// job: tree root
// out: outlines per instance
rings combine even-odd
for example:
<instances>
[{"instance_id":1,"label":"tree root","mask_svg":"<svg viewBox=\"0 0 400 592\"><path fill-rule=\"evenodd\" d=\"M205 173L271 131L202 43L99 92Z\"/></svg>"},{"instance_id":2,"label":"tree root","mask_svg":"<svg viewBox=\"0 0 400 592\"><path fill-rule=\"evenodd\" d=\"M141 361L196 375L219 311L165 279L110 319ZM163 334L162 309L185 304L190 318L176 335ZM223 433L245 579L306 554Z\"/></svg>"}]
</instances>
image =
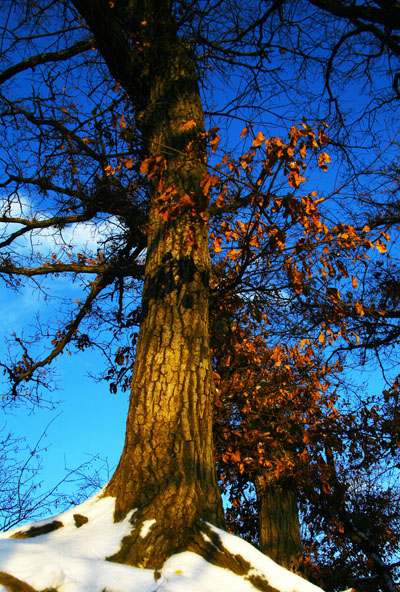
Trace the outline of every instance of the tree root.
<instances>
[{"instance_id":1,"label":"tree root","mask_svg":"<svg viewBox=\"0 0 400 592\"><path fill-rule=\"evenodd\" d=\"M47 533L52 532L64 526L62 522L56 520L45 524L39 527L33 526L28 529L29 530L24 531L22 530L17 532L9 537L15 539L20 539L33 538Z\"/></svg>"},{"instance_id":2,"label":"tree root","mask_svg":"<svg viewBox=\"0 0 400 592\"><path fill-rule=\"evenodd\" d=\"M263 592L279 592L274 588L261 576L249 573L252 568L251 564L239 554L233 554L226 549L217 533L205 523L203 523L186 550L196 553L210 563L219 567L225 568L240 576L244 576L254 587Z\"/></svg>"},{"instance_id":3,"label":"tree root","mask_svg":"<svg viewBox=\"0 0 400 592\"><path fill-rule=\"evenodd\" d=\"M5 572L0 572L0 585L4 586L9 592L38 592L38 591L25 582ZM47 589L40 592L56 592L56 590L52 589Z\"/></svg>"}]
</instances>

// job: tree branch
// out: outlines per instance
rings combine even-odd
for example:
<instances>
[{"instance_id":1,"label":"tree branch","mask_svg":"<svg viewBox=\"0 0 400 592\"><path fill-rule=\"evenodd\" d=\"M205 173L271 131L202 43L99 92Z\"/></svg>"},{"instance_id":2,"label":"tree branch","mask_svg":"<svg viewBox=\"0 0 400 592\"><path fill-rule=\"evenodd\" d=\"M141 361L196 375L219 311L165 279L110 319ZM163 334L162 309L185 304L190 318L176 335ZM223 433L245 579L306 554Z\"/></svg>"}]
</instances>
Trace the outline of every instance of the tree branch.
<instances>
[{"instance_id":1,"label":"tree branch","mask_svg":"<svg viewBox=\"0 0 400 592\"><path fill-rule=\"evenodd\" d=\"M366 4L368 3L350 5L339 0L308 0L311 4L337 17L343 18L351 22L357 27L359 31L370 32L383 43L396 55L400 56L400 37L391 32L395 30L400 30L400 4L396 1L389 1L385 4L385 8L379 8ZM385 30L380 29L377 25L381 25Z\"/></svg>"},{"instance_id":2,"label":"tree branch","mask_svg":"<svg viewBox=\"0 0 400 592\"><path fill-rule=\"evenodd\" d=\"M12 395L17 396L17 387L21 382L31 380L35 371L51 363L64 349L71 340L76 332L81 322L91 308L92 304L97 297L114 279L113 274L103 274L97 276L95 280L92 282L90 291L85 301L81 307L78 313L72 321L65 326L66 331L56 343L50 354L43 359L34 363L30 363L30 359L24 362L25 370L18 365L14 368L10 369L2 363L0 365L3 366L10 376L12 387Z\"/></svg>"},{"instance_id":3,"label":"tree branch","mask_svg":"<svg viewBox=\"0 0 400 592\"><path fill-rule=\"evenodd\" d=\"M400 5L398 1L385 1L385 8L379 8L372 6L367 3L357 4L354 3L351 5L340 0L309 0L309 2L315 6L336 16L350 20L356 19L357 21L360 19L372 23L377 23L386 27L392 30L400 30Z\"/></svg>"},{"instance_id":4,"label":"tree branch","mask_svg":"<svg viewBox=\"0 0 400 592\"><path fill-rule=\"evenodd\" d=\"M49 52L32 56L14 65L0 73L0 84L2 84L17 74L29 69L34 70L36 66L51 62L64 61L74 56L89 50L93 47L95 42L93 38L85 41L80 41L76 43L69 48L55 52Z\"/></svg>"},{"instance_id":5,"label":"tree branch","mask_svg":"<svg viewBox=\"0 0 400 592\"><path fill-rule=\"evenodd\" d=\"M24 218L1 216L0 219L0 223L11 224L19 224L24 227L13 233L6 239L0 243L0 248L8 246L17 238L32 230L63 226L80 222L85 222L91 220L93 216L92 212L91 214L79 214L71 216L59 216L45 220L29 220Z\"/></svg>"},{"instance_id":6,"label":"tree branch","mask_svg":"<svg viewBox=\"0 0 400 592\"><path fill-rule=\"evenodd\" d=\"M72 273L99 274L103 274L109 271L109 266L105 265L85 265L87 264L77 262L68 264L59 262L53 263L47 263L42 266L30 268L16 266L0 258L0 274L17 275L28 277L32 277L42 275L47 275L55 273Z\"/></svg>"}]
</instances>

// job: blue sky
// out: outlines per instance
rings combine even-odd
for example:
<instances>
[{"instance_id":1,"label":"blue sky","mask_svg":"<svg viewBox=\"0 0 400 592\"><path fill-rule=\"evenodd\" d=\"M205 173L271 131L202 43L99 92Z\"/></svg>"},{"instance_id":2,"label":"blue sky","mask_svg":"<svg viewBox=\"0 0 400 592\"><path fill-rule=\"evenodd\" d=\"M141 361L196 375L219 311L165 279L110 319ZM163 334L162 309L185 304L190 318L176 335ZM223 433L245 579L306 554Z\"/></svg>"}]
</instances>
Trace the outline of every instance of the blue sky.
<instances>
[{"instance_id":1,"label":"blue sky","mask_svg":"<svg viewBox=\"0 0 400 592\"><path fill-rule=\"evenodd\" d=\"M66 469L75 469L96 455L107 461L111 470L117 463L123 446L128 399L128 394L110 394L108 383L95 381L87 375L100 371L103 363L98 352L87 350L77 355L61 354L53 364L56 374L56 390L49 394L44 391L44 397L50 403L32 411L32 405L22 403L17 407L6 405L2 411L1 426L3 434L10 431L14 436L24 438L29 447L33 448L45 429L45 434L40 443L40 448L44 449L41 460L42 469L38 478L43 484L40 493L51 488L67 475ZM0 306L3 313L0 317L0 330L3 337L0 346L0 359L4 360L7 348L6 341L7 335L24 333L28 335L35 316L39 312L44 321L54 314L54 304L59 304L56 299L68 297L72 300L82 294L79 285L72 283L71 277L60 276L54 281L44 279L40 284L43 288L48 286L54 300L47 301L40 289L31 281L27 281L17 292L9 289L0 284ZM74 234L75 251L83 250L86 242L92 250L96 248L98 236L87 227ZM52 238L43 236L40 248L44 255L52 246ZM19 250L29 250L28 241L19 240ZM63 484L61 492L72 491L77 486ZM2 375L1 395L7 393L7 386ZM27 452L21 447L20 459L27 458ZM102 466L103 462L93 464L93 470ZM55 403L53 410L50 401Z\"/></svg>"},{"instance_id":2,"label":"blue sky","mask_svg":"<svg viewBox=\"0 0 400 592\"><path fill-rule=\"evenodd\" d=\"M110 395L108 384L95 382L87 375L100 360L94 353L85 353L79 356L66 357L57 364L59 389L53 395L53 399L60 401L53 410L45 408L30 412L24 407L7 411L6 419L8 426L15 434L26 437L33 446L48 424L52 422L47 429L43 445L48 448L43 457L43 470L42 477L51 485L63 478L65 463L70 470L87 461L91 456L98 455L109 460L111 466L116 463L122 450L128 401L128 395Z\"/></svg>"}]
</instances>

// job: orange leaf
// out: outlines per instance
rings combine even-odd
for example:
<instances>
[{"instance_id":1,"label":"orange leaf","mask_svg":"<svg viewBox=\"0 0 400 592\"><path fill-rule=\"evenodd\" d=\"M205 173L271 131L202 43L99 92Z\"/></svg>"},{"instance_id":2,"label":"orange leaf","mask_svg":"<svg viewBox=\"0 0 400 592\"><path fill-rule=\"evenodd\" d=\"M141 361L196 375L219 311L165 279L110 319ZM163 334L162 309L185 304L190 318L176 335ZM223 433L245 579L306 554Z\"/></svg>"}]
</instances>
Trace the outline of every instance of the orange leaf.
<instances>
[{"instance_id":1,"label":"orange leaf","mask_svg":"<svg viewBox=\"0 0 400 592\"><path fill-rule=\"evenodd\" d=\"M289 175L288 180L289 185L293 188L295 188L299 187L301 183L306 181L306 178L302 176L295 171L291 171Z\"/></svg>"},{"instance_id":2,"label":"orange leaf","mask_svg":"<svg viewBox=\"0 0 400 592\"><path fill-rule=\"evenodd\" d=\"M217 149L218 145L220 141L220 137L217 135L210 141L211 149L212 147L212 152L215 153Z\"/></svg>"},{"instance_id":3,"label":"orange leaf","mask_svg":"<svg viewBox=\"0 0 400 592\"><path fill-rule=\"evenodd\" d=\"M326 144L330 142L329 138L327 137L324 131L320 129L319 132L319 141L321 145L322 145Z\"/></svg>"},{"instance_id":4,"label":"orange leaf","mask_svg":"<svg viewBox=\"0 0 400 592\"><path fill-rule=\"evenodd\" d=\"M364 316L365 314L363 306L361 302L357 301L356 303L355 301L355 307L356 311L360 316Z\"/></svg>"},{"instance_id":5,"label":"orange leaf","mask_svg":"<svg viewBox=\"0 0 400 592\"><path fill-rule=\"evenodd\" d=\"M331 162L331 158L326 152L322 152L319 156L318 163L319 168L320 168L326 172L328 168L326 164Z\"/></svg>"},{"instance_id":6,"label":"orange leaf","mask_svg":"<svg viewBox=\"0 0 400 592\"><path fill-rule=\"evenodd\" d=\"M144 175L147 175L149 171L149 167L152 159L150 158L146 158L148 159L143 160L140 166L140 173Z\"/></svg>"},{"instance_id":7,"label":"orange leaf","mask_svg":"<svg viewBox=\"0 0 400 592\"><path fill-rule=\"evenodd\" d=\"M227 258L234 261L237 260L240 256L241 252L240 250L232 249L228 252Z\"/></svg>"},{"instance_id":8,"label":"orange leaf","mask_svg":"<svg viewBox=\"0 0 400 592\"><path fill-rule=\"evenodd\" d=\"M213 245L212 247L215 253L220 253L222 249L221 246L222 238L220 237L216 237L214 240Z\"/></svg>"},{"instance_id":9,"label":"orange leaf","mask_svg":"<svg viewBox=\"0 0 400 592\"><path fill-rule=\"evenodd\" d=\"M188 194L186 193L181 197L180 198L178 204L179 208L185 208L192 207L194 204L193 198Z\"/></svg>"},{"instance_id":10,"label":"orange leaf","mask_svg":"<svg viewBox=\"0 0 400 592\"><path fill-rule=\"evenodd\" d=\"M260 146L265 139L264 135L260 132L256 135L256 136L252 143L252 145L256 147Z\"/></svg>"},{"instance_id":11,"label":"orange leaf","mask_svg":"<svg viewBox=\"0 0 400 592\"><path fill-rule=\"evenodd\" d=\"M335 288L330 288L329 286L326 290L327 295L330 300L335 301L341 300L341 296L339 290Z\"/></svg>"},{"instance_id":12,"label":"orange leaf","mask_svg":"<svg viewBox=\"0 0 400 592\"><path fill-rule=\"evenodd\" d=\"M248 126L244 127L240 135L240 137L245 137L247 134L249 130Z\"/></svg>"},{"instance_id":13,"label":"orange leaf","mask_svg":"<svg viewBox=\"0 0 400 592\"><path fill-rule=\"evenodd\" d=\"M107 176L110 176L114 174L115 172L115 168L110 165L107 165L104 169L105 172Z\"/></svg>"},{"instance_id":14,"label":"orange leaf","mask_svg":"<svg viewBox=\"0 0 400 592\"><path fill-rule=\"evenodd\" d=\"M235 462L239 462L241 460L241 456L240 451L236 450L238 451L232 452L231 452L230 456L232 461Z\"/></svg>"},{"instance_id":15,"label":"orange leaf","mask_svg":"<svg viewBox=\"0 0 400 592\"><path fill-rule=\"evenodd\" d=\"M380 253L384 253L387 252L387 249L385 244L379 239L378 239L375 244L375 246Z\"/></svg>"},{"instance_id":16,"label":"orange leaf","mask_svg":"<svg viewBox=\"0 0 400 592\"><path fill-rule=\"evenodd\" d=\"M220 178L216 175L212 175L212 176L208 173L206 173L203 178L201 182L202 190L204 195L208 195L210 188L218 184Z\"/></svg>"},{"instance_id":17,"label":"orange leaf","mask_svg":"<svg viewBox=\"0 0 400 592\"><path fill-rule=\"evenodd\" d=\"M196 121L192 120L189 120L181 126L181 130L183 131L187 131L196 126Z\"/></svg>"},{"instance_id":18,"label":"orange leaf","mask_svg":"<svg viewBox=\"0 0 400 592\"><path fill-rule=\"evenodd\" d=\"M352 276L352 285L354 289L357 289L358 287L358 282L356 277L354 276Z\"/></svg>"}]
</instances>

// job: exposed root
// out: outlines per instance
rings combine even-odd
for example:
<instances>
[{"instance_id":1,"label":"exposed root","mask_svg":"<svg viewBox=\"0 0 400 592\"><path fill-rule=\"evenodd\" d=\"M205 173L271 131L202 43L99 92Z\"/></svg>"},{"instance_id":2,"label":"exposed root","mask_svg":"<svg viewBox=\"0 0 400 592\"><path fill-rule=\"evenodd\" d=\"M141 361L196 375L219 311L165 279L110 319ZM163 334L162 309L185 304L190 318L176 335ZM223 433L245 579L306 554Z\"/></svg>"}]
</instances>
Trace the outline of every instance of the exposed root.
<instances>
[{"instance_id":1,"label":"exposed root","mask_svg":"<svg viewBox=\"0 0 400 592\"><path fill-rule=\"evenodd\" d=\"M79 514L73 514L74 522L76 527L79 528L83 525L87 523L89 520L86 516Z\"/></svg>"},{"instance_id":2,"label":"exposed root","mask_svg":"<svg viewBox=\"0 0 400 592\"><path fill-rule=\"evenodd\" d=\"M56 530L64 526L62 522L55 520L53 522L44 524L44 525L38 527L34 526L30 527L27 531L20 530L9 537L15 539L20 539L33 538Z\"/></svg>"},{"instance_id":3,"label":"exposed root","mask_svg":"<svg viewBox=\"0 0 400 592\"><path fill-rule=\"evenodd\" d=\"M0 585L4 586L9 592L38 592L38 591L25 582L15 577L10 574L4 572L0 572ZM56 592L56 590L52 589L46 589L41 592Z\"/></svg>"},{"instance_id":4,"label":"exposed root","mask_svg":"<svg viewBox=\"0 0 400 592\"><path fill-rule=\"evenodd\" d=\"M226 549L217 533L205 523L202 523L200 528L190 543L187 550L195 553L201 556L210 563L219 567L225 568L238 575L243 576L255 587L263 592L278 592L277 589L269 585L268 581L261 577L250 573L252 567L250 563L239 554L233 554Z\"/></svg>"},{"instance_id":5,"label":"exposed root","mask_svg":"<svg viewBox=\"0 0 400 592\"><path fill-rule=\"evenodd\" d=\"M262 592L278 592L276 588L272 587L265 578L252 572L252 566L241 554L234 554L225 548L217 532L204 521L198 522L191 532L183 529L174 532L162 530L159 520L141 537L143 521L136 522L137 514L131 519L133 527L130 533L122 541L119 551L106 560L154 570L158 574L164 563L170 556L180 552L189 551L197 554L213 565L227 569L249 581L253 586Z\"/></svg>"}]
</instances>

